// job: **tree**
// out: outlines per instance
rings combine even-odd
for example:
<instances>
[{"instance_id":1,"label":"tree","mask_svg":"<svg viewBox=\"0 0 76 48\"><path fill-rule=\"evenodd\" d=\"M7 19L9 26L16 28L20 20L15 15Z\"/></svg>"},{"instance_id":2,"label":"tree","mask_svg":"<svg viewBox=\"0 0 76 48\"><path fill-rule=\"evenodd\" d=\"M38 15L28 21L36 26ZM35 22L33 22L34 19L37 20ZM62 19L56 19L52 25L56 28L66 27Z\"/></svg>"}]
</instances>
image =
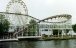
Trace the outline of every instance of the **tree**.
<instances>
[{"instance_id":1,"label":"tree","mask_svg":"<svg viewBox=\"0 0 76 48\"><path fill-rule=\"evenodd\" d=\"M72 24L73 31L76 32L76 24L74 24L73 26Z\"/></svg>"},{"instance_id":2,"label":"tree","mask_svg":"<svg viewBox=\"0 0 76 48\"><path fill-rule=\"evenodd\" d=\"M8 32L10 26L8 25L10 25L9 21L5 18L5 15L0 14L0 36L1 36L5 33L3 32Z\"/></svg>"},{"instance_id":3,"label":"tree","mask_svg":"<svg viewBox=\"0 0 76 48\"><path fill-rule=\"evenodd\" d=\"M27 35L33 35L34 36L37 30L37 25L38 25L36 21L34 20L30 20L28 27L28 32L29 34Z\"/></svg>"}]
</instances>

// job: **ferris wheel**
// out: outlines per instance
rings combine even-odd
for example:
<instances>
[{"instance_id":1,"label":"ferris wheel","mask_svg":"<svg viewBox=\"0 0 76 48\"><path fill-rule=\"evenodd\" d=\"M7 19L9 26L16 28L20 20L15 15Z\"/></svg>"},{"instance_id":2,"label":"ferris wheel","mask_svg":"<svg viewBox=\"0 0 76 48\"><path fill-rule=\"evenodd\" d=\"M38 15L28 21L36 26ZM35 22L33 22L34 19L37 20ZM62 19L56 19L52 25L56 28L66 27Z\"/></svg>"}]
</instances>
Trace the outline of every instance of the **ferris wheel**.
<instances>
[{"instance_id":1,"label":"ferris wheel","mask_svg":"<svg viewBox=\"0 0 76 48\"><path fill-rule=\"evenodd\" d=\"M13 13L19 13L23 14L28 15L28 11L26 6L24 2L21 0L11 0L8 4L6 8L6 12Z\"/></svg>"},{"instance_id":2,"label":"ferris wheel","mask_svg":"<svg viewBox=\"0 0 76 48\"><path fill-rule=\"evenodd\" d=\"M6 12L9 13L15 13L11 15L7 15L9 20L10 20L10 23L15 26L19 26L24 25L22 26L26 25L28 17L27 16L17 15L15 14L19 14L28 15L28 11L26 6L24 2L21 0L11 0L8 4L6 8Z\"/></svg>"}]
</instances>

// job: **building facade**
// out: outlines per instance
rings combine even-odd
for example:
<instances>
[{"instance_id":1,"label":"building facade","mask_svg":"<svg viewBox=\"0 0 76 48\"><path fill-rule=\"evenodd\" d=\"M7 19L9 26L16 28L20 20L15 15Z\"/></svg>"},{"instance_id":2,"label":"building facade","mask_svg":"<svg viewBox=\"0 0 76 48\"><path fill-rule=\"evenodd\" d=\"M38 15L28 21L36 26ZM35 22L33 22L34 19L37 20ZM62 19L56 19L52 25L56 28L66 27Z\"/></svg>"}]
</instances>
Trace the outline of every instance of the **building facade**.
<instances>
[{"instance_id":1,"label":"building facade","mask_svg":"<svg viewBox=\"0 0 76 48\"><path fill-rule=\"evenodd\" d=\"M39 22L39 33L41 36L44 35L44 34L49 36L50 35L72 35L72 30L73 32L72 28L71 19L72 16L70 15L65 14L61 15L58 15L50 17L44 19Z\"/></svg>"}]
</instances>

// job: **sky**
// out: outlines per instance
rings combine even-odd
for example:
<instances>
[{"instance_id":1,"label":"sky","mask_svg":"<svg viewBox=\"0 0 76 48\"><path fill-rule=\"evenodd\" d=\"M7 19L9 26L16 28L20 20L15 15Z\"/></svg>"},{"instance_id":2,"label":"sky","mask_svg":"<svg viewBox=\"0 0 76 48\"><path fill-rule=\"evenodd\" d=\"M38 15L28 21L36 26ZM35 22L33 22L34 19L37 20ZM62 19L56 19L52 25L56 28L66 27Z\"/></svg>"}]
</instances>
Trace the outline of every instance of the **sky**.
<instances>
[{"instance_id":1,"label":"sky","mask_svg":"<svg viewBox=\"0 0 76 48\"><path fill-rule=\"evenodd\" d=\"M42 19L52 16L62 14L68 14L72 15L72 24L76 24L76 20L75 22L76 18L76 0L23 0L26 5L28 9L28 13L29 15L41 20ZM10 0L0 0L0 12L5 12L6 10L6 6Z\"/></svg>"}]
</instances>

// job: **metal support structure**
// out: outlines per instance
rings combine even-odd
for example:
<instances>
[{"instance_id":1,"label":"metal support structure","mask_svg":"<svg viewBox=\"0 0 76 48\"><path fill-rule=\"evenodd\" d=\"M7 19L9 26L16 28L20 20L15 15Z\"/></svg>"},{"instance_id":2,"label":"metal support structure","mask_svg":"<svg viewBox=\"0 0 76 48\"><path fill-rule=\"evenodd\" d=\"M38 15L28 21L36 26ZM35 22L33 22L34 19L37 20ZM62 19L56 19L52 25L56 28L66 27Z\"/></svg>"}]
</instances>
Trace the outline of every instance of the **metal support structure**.
<instances>
[{"instance_id":1,"label":"metal support structure","mask_svg":"<svg viewBox=\"0 0 76 48\"><path fill-rule=\"evenodd\" d=\"M58 38L59 36L59 28L58 30Z\"/></svg>"},{"instance_id":2,"label":"metal support structure","mask_svg":"<svg viewBox=\"0 0 76 48\"><path fill-rule=\"evenodd\" d=\"M28 15L28 11L27 8L24 2L22 0L12 0L8 4L6 8L6 12L10 13L25 14L25 15ZM23 25L23 26L26 26L27 21L28 17L18 16L17 15L14 16L13 14L10 18L7 14L8 17L12 25L14 21L15 22L14 25L17 24L17 22L20 22L18 23L19 25L18 26L22 26ZM24 18L26 18L24 19ZM15 20L14 20L15 19ZM26 20L26 21L25 20ZM16 21L16 22L15 21ZM16 25L17 26L17 25Z\"/></svg>"}]
</instances>

